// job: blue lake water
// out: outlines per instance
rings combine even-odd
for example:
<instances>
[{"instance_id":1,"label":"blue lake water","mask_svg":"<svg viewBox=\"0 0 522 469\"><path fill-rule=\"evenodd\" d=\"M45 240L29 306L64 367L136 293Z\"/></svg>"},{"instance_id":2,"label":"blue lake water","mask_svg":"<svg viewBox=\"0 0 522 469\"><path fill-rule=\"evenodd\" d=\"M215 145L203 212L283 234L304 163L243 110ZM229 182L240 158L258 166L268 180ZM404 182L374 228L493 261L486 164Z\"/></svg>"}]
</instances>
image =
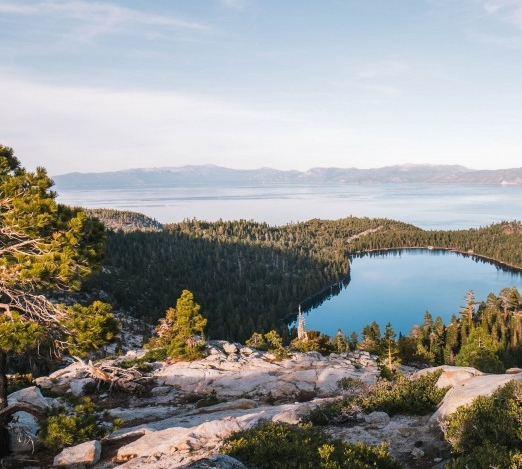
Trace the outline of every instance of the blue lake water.
<instances>
[{"instance_id":1,"label":"blue lake water","mask_svg":"<svg viewBox=\"0 0 522 469\"><path fill-rule=\"evenodd\" d=\"M362 217L381 217L404 221L425 229L462 229L479 227L506 220L520 220L522 213L522 186L468 186L416 184L335 185L284 186L276 185L244 187L183 187L154 190L61 191L57 186L58 201L65 204L93 208L110 208L143 213L163 223L175 222L193 218L209 221L247 219L279 225L316 218L337 219L352 215ZM404 251L400 253L353 259L350 283L339 293L306 314L306 329L320 331L333 336L340 327L344 333L360 332L363 326L375 320L383 327L390 321L397 333L408 334L413 325L422 322L425 311L429 311L434 318L439 314L447 324L453 313L458 314L467 292L473 290L478 301L485 300L488 293L498 294L502 288L515 286L522 291L521 275L500 270L493 264L476 261L472 258L454 253L433 251Z\"/></svg>"},{"instance_id":2,"label":"blue lake water","mask_svg":"<svg viewBox=\"0 0 522 469\"><path fill-rule=\"evenodd\" d=\"M503 270L490 263L481 262L475 258L448 251L430 250L402 250L391 251L384 255L366 256L353 259L349 285L338 295L333 295L317 308L305 313L306 329L320 331L331 336L335 334L339 328L348 336L353 330L359 334L364 326L374 320L380 325L382 333L386 324L390 322L397 334L408 335L412 326L423 322L425 312L429 311L434 320L439 314L446 324L450 321L452 314L459 316L460 307L465 305L464 297L470 290L474 291L476 300L484 301L489 293L497 295L504 287L517 287L522 293L522 274Z\"/></svg>"}]
</instances>

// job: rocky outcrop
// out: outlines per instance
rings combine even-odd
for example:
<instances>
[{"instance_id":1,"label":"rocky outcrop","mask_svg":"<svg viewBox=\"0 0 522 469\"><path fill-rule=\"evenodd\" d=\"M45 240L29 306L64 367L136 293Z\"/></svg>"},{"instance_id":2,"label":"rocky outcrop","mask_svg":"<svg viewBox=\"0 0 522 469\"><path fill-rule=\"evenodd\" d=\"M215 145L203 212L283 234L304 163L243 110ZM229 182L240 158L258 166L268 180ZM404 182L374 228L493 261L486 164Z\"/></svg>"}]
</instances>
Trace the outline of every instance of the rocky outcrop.
<instances>
[{"instance_id":1,"label":"rocky outcrop","mask_svg":"<svg viewBox=\"0 0 522 469\"><path fill-rule=\"evenodd\" d=\"M192 393L204 395L214 392L219 396L229 399L241 398L268 399L279 401L291 398L299 399L304 396L313 397L327 397L338 394L338 380L347 377L356 377L366 382L373 382L378 374L376 359L366 352L357 352L342 354L335 354L325 357L316 352L294 354L291 358L280 361L273 361L271 355L248 348L220 342L213 342L208 355L205 359L194 362L180 362L165 366L154 373L159 385L172 387L186 393Z\"/></svg>"},{"instance_id":2,"label":"rocky outcrop","mask_svg":"<svg viewBox=\"0 0 522 469\"><path fill-rule=\"evenodd\" d=\"M379 374L375 357L363 352L324 356L315 352L297 353L282 361L275 361L273 356L241 345L218 341L210 343L208 357L193 362L155 363L147 394L129 398L124 405L109 406L109 414L124 421L124 426L101 441L102 447L111 447L111 461L92 462L93 469L205 469L216 468L245 469L242 464L218 453L224 439L236 431L246 429L268 420L295 424L305 420L311 409L342 394L337 383L342 378L357 378L367 383L373 383ZM325 429L333 436L347 441L376 445L389 440L391 454L409 467L442 467L449 454L449 445L444 441L441 425L446 416L478 395L489 395L511 379L522 379L522 374L487 375L472 368L443 366L419 371L403 368L403 372L416 376L443 369L437 385L451 388L435 414L422 417L408 416L390 416L383 412L359 415L352 426L333 426ZM79 364L73 363L68 367L36 382L50 391L59 390L81 394L85 377ZM129 357L141 356L139 351ZM109 393L102 399L111 399Z\"/></svg>"},{"instance_id":3,"label":"rocky outcrop","mask_svg":"<svg viewBox=\"0 0 522 469\"><path fill-rule=\"evenodd\" d=\"M465 367L455 367L443 365L445 366L431 368L417 373L417 375L430 371L442 369L443 371L437 383L439 387L450 387L439 407L430 419L430 425L442 425L446 417L455 411L458 407L469 404L478 396L489 396L502 386L512 380L518 380L522 379L522 373L490 374L483 373L473 368Z\"/></svg>"}]
</instances>

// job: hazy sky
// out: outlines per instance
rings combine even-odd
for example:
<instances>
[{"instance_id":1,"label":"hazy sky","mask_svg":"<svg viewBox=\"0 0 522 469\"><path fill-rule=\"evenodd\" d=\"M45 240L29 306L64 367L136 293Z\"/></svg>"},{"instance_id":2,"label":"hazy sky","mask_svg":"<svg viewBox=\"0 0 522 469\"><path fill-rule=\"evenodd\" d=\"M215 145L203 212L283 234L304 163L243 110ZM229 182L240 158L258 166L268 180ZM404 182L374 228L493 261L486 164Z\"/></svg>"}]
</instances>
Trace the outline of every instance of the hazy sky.
<instances>
[{"instance_id":1,"label":"hazy sky","mask_svg":"<svg viewBox=\"0 0 522 469\"><path fill-rule=\"evenodd\" d=\"M0 0L0 143L13 147L25 168L45 167L52 176L74 171L95 172L130 168L214 164L235 168L268 167L305 170L314 167L377 167L406 163L459 164L475 169L521 167L522 159L522 0Z\"/></svg>"}]
</instances>

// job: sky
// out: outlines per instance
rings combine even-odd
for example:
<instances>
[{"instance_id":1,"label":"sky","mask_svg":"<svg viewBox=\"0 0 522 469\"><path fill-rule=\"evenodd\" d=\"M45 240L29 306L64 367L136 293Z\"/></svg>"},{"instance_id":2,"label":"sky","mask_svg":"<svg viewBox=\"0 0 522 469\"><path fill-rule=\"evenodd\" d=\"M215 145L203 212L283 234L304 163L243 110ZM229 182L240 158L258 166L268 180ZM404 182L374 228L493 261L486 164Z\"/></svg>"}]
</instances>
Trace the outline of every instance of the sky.
<instances>
[{"instance_id":1,"label":"sky","mask_svg":"<svg viewBox=\"0 0 522 469\"><path fill-rule=\"evenodd\" d=\"M28 171L42 165L51 176L73 172L100 172L127 169L209 164L241 169L268 167L305 171L313 167L374 168L398 164L459 164L476 170L522 167L522 0L43 0L0 0L0 143L11 147Z\"/></svg>"}]
</instances>

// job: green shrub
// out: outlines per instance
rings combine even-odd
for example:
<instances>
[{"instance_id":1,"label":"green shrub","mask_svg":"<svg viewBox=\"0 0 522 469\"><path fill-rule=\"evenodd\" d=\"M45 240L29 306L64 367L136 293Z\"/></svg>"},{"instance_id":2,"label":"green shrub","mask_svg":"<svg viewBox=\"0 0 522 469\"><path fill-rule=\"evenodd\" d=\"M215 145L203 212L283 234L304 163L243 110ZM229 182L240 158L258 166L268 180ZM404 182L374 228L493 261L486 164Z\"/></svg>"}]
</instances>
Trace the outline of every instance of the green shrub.
<instances>
[{"instance_id":1,"label":"green shrub","mask_svg":"<svg viewBox=\"0 0 522 469\"><path fill-rule=\"evenodd\" d=\"M367 393L369 389L368 385L360 379L351 377L344 377L339 380L337 384L339 389L341 389L345 395L356 397Z\"/></svg>"},{"instance_id":2,"label":"green shrub","mask_svg":"<svg viewBox=\"0 0 522 469\"><path fill-rule=\"evenodd\" d=\"M401 374L396 374L392 380L379 379L371 386L369 394L361 399L360 404L365 412L379 411L383 411L391 415L399 414L420 415L425 415L434 411L439 403L447 392L449 388L437 388L435 385L442 372L440 369L435 372L427 374L414 379L411 379Z\"/></svg>"},{"instance_id":3,"label":"green shrub","mask_svg":"<svg viewBox=\"0 0 522 469\"><path fill-rule=\"evenodd\" d=\"M122 423L117 419L109 420L107 414L100 414L91 399L83 396L74 407L72 412L66 412L63 408L51 411L51 414L42 422L40 438L46 447L51 448L58 448L77 444L94 439L101 439Z\"/></svg>"},{"instance_id":4,"label":"green shrub","mask_svg":"<svg viewBox=\"0 0 522 469\"><path fill-rule=\"evenodd\" d=\"M446 469L490 469L494 468L511 469L522 469L522 453L508 450L503 446L499 446L488 443L474 449L472 453L462 456L448 463Z\"/></svg>"},{"instance_id":5,"label":"green shrub","mask_svg":"<svg viewBox=\"0 0 522 469\"><path fill-rule=\"evenodd\" d=\"M309 424L296 426L280 423L268 422L254 428L238 432L226 439L222 452L238 459L248 466L257 469L376 469L401 469L401 465L390 457L387 444L373 447L362 444L350 444L341 440L333 439L317 428Z\"/></svg>"},{"instance_id":6,"label":"green shrub","mask_svg":"<svg viewBox=\"0 0 522 469\"><path fill-rule=\"evenodd\" d=\"M289 346L290 350L301 352L317 351L323 355L327 356L334 351L334 346L330 339L328 335L323 334L318 331L306 331L307 336L307 340L301 340L296 338L291 342Z\"/></svg>"},{"instance_id":7,"label":"green shrub","mask_svg":"<svg viewBox=\"0 0 522 469\"><path fill-rule=\"evenodd\" d=\"M268 345L268 352L274 354L277 360L281 360L288 357L290 355L287 349L283 345L283 340L279 334L274 330L272 330L267 333L263 335Z\"/></svg>"},{"instance_id":8,"label":"green shrub","mask_svg":"<svg viewBox=\"0 0 522 469\"><path fill-rule=\"evenodd\" d=\"M118 364L119 368L128 369L134 367L139 371L144 373L148 373L153 371L153 367L151 363L162 361L166 360L168 355L166 347L154 348L156 349L147 350L143 356L139 358L134 358L120 361Z\"/></svg>"},{"instance_id":9,"label":"green shrub","mask_svg":"<svg viewBox=\"0 0 522 469\"><path fill-rule=\"evenodd\" d=\"M166 360L167 356L167 351L165 347L161 347L163 348L159 348L148 350L147 350L143 357L141 359L146 362L155 362L162 361Z\"/></svg>"},{"instance_id":10,"label":"green shrub","mask_svg":"<svg viewBox=\"0 0 522 469\"><path fill-rule=\"evenodd\" d=\"M445 437L450 443L454 452L465 453L470 453L470 458L474 457L477 448L488 444L497 447L504 447L506 451L522 451L522 381L512 380L489 396L477 396L470 405L460 407L445 420Z\"/></svg>"},{"instance_id":11,"label":"green shrub","mask_svg":"<svg viewBox=\"0 0 522 469\"><path fill-rule=\"evenodd\" d=\"M178 337L172 340L166 347L167 356L173 358L190 361L197 360L206 356L206 344L202 341L196 342L192 344L188 344L186 339Z\"/></svg>"},{"instance_id":12,"label":"green shrub","mask_svg":"<svg viewBox=\"0 0 522 469\"><path fill-rule=\"evenodd\" d=\"M364 394L368 392L369 386L360 379L349 377L345 377L338 381L338 387L343 391L344 397L318 406L311 410L307 419L315 425L340 425L355 424L359 422L358 415L361 413L360 400Z\"/></svg>"},{"instance_id":13,"label":"green shrub","mask_svg":"<svg viewBox=\"0 0 522 469\"><path fill-rule=\"evenodd\" d=\"M323 404L316 407L311 410L308 415L307 420L315 425L323 426L328 425L346 425L359 423L359 419L358 416L362 409L356 404L354 399L350 397L345 397L340 399Z\"/></svg>"},{"instance_id":14,"label":"green shrub","mask_svg":"<svg viewBox=\"0 0 522 469\"><path fill-rule=\"evenodd\" d=\"M140 358L136 358L123 361L119 362L118 365L121 368L125 369L134 368L141 372L146 373L152 372L153 368L151 364L146 360L142 357Z\"/></svg>"},{"instance_id":15,"label":"green shrub","mask_svg":"<svg viewBox=\"0 0 522 469\"><path fill-rule=\"evenodd\" d=\"M368 413L374 411L383 411L391 415L399 414L418 415L423 415L433 412L449 388L439 389L435 385L442 372L441 370L413 379L408 378L401 374L396 374L393 380L378 379L373 385L369 386L359 380L351 378L344 378L337 383L346 395L341 399L326 403L315 408L310 412L308 417L309 421L316 425L341 424L357 423L357 415L362 411Z\"/></svg>"},{"instance_id":16,"label":"green shrub","mask_svg":"<svg viewBox=\"0 0 522 469\"><path fill-rule=\"evenodd\" d=\"M247 341L246 339L245 345L249 347L254 348L261 351L267 351L268 349L268 345L262 333L254 332L252 336Z\"/></svg>"},{"instance_id":17,"label":"green shrub","mask_svg":"<svg viewBox=\"0 0 522 469\"><path fill-rule=\"evenodd\" d=\"M195 405L196 408L207 407L215 405L225 401L224 400L219 398L215 390L212 390L210 394L197 401Z\"/></svg>"}]
</instances>

